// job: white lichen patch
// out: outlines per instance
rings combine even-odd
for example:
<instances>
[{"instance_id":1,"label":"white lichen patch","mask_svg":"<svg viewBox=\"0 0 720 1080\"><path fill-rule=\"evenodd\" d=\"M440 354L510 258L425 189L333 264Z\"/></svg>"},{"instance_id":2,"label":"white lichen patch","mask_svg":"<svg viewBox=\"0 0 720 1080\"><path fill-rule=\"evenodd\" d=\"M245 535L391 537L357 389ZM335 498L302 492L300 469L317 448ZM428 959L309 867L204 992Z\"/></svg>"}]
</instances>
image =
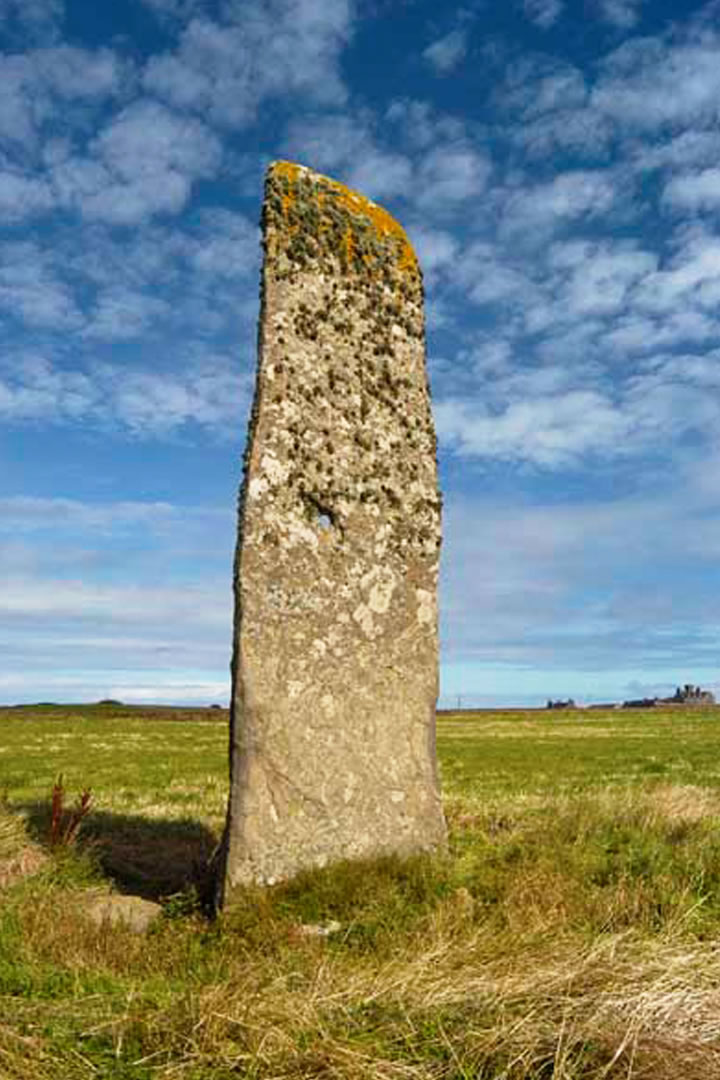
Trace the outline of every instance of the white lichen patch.
<instances>
[{"instance_id":1,"label":"white lichen patch","mask_svg":"<svg viewBox=\"0 0 720 1080\"><path fill-rule=\"evenodd\" d=\"M368 637L372 636L374 628L374 622L371 610L366 604L361 604L356 607L352 614L353 619Z\"/></svg>"},{"instance_id":2,"label":"white lichen patch","mask_svg":"<svg viewBox=\"0 0 720 1080\"><path fill-rule=\"evenodd\" d=\"M254 500L260 498L268 489L268 482L266 478L262 476L254 476L247 486L247 499Z\"/></svg>"},{"instance_id":3,"label":"white lichen patch","mask_svg":"<svg viewBox=\"0 0 720 1080\"><path fill-rule=\"evenodd\" d=\"M285 483L287 479L289 468L288 463L280 460L272 451L267 450L263 455L260 465L260 473L273 485L280 485Z\"/></svg>"},{"instance_id":4,"label":"white lichen patch","mask_svg":"<svg viewBox=\"0 0 720 1080\"><path fill-rule=\"evenodd\" d=\"M415 590L417 601L417 622L423 625L428 625L433 623L436 618L436 601L433 593L428 590L418 588Z\"/></svg>"},{"instance_id":5,"label":"white lichen patch","mask_svg":"<svg viewBox=\"0 0 720 1080\"><path fill-rule=\"evenodd\" d=\"M377 581L371 588L368 599L368 605L371 611L377 614L383 615L388 611L396 585L396 581L394 576L387 575L384 580Z\"/></svg>"}]
</instances>

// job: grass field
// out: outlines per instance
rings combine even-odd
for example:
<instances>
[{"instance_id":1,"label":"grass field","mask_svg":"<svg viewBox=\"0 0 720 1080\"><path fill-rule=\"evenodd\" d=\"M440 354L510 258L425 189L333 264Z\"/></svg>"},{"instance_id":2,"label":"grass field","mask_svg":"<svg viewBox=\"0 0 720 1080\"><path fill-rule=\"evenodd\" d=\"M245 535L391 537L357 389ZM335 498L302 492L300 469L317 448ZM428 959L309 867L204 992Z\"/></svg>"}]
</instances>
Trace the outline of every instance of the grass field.
<instances>
[{"instance_id":1,"label":"grass field","mask_svg":"<svg viewBox=\"0 0 720 1080\"><path fill-rule=\"evenodd\" d=\"M438 743L451 844L446 855L335 866L268 890L248 889L237 906L210 923L196 901L204 870L222 828L227 790L227 715L214 710L139 709L110 706L0 708L0 1076L3 1080L90 1079L357 1078L519 1080L626 1078L710 1080L720 1071L720 710L452 714L439 717ZM90 923L84 913L84 898L113 889L161 901L165 912L146 936ZM49 798L60 773L69 797L90 786L95 801L76 845L48 852ZM306 931L332 922L340 928L326 937Z\"/></svg>"}]
</instances>

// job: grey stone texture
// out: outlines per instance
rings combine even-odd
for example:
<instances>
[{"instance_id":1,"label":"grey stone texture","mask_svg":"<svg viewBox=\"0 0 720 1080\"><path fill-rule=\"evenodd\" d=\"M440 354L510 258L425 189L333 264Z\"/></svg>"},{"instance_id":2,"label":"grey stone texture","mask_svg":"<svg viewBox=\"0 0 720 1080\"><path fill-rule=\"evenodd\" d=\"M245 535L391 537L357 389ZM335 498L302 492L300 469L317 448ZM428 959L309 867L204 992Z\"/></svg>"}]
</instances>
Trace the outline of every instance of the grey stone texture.
<instances>
[{"instance_id":1,"label":"grey stone texture","mask_svg":"<svg viewBox=\"0 0 720 1080\"><path fill-rule=\"evenodd\" d=\"M441 528L435 438L426 376L422 276L414 253L400 225L380 207L342 185L301 166L278 161L268 170L263 211L264 253L257 378L239 508L231 717L231 790L220 877L221 903L237 884L274 882L338 859L427 850L445 844L446 833L436 774L435 709L437 694L437 581Z\"/></svg>"},{"instance_id":2,"label":"grey stone texture","mask_svg":"<svg viewBox=\"0 0 720 1080\"><path fill-rule=\"evenodd\" d=\"M99 927L106 924L112 927L123 924L135 933L145 933L163 911L160 905L137 896L129 896L116 894L95 897L90 895L85 902L81 902L81 908L89 920Z\"/></svg>"}]
</instances>

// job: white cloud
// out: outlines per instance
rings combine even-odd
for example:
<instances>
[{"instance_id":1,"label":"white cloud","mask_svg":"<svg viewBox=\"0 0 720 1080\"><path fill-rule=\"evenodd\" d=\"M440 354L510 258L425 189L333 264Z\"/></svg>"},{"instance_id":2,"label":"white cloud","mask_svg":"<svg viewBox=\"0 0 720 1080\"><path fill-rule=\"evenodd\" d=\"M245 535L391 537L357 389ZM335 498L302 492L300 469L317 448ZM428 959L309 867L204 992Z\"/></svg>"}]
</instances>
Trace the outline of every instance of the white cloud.
<instances>
[{"instance_id":1,"label":"white cloud","mask_svg":"<svg viewBox=\"0 0 720 1080\"><path fill-rule=\"evenodd\" d=\"M351 35L353 24L351 0L243 0L242 4L226 2L223 23L199 17L192 20L183 33L177 52L150 58L143 78L147 89L182 109L194 109L213 122L230 127L245 127L254 119L258 106L264 99L298 93L310 101L326 104L342 104L346 96L338 65L339 54Z\"/></svg>"},{"instance_id":2,"label":"white cloud","mask_svg":"<svg viewBox=\"0 0 720 1080\"><path fill-rule=\"evenodd\" d=\"M720 387L720 350L715 349L702 354L676 354L654 357L648 369L657 378L669 384L688 383L696 387L712 390ZM710 403L714 409L715 405L710 398Z\"/></svg>"},{"instance_id":3,"label":"white cloud","mask_svg":"<svg viewBox=\"0 0 720 1080\"><path fill-rule=\"evenodd\" d=\"M287 130L284 149L297 160L319 171L336 171L344 169L352 162L370 152L375 153L374 139L371 129L371 118L366 114L357 115L335 113L315 115L291 121Z\"/></svg>"},{"instance_id":4,"label":"white cloud","mask_svg":"<svg viewBox=\"0 0 720 1080\"><path fill-rule=\"evenodd\" d=\"M494 102L505 112L520 113L525 118L534 117L563 108L579 108L586 104L588 97L588 90L585 77L581 70L568 62L548 56L538 56L530 54L524 56L508 65L493 96Z\"/></svg>"},{"instance_id":5,"label":"white cloud","mask_svg":"<svg viewBox=\"0 0 720 1080\"><path fill-rule=\"evenodd\" d=\"M513 351L509 342L489 339L474 346L470 354L473 374L484 378L488 376L507 375L510 371L513 359Z\"/></svg>"},{"instance_id":6,"label":"white cloud","mask_svg":"<svg viewBox=\"0 0 720 1080\"><path fill-rule=\"evenodd\" d=\"M81 620L87 622L101 618L113 624L156 625L161 624L218 627L227 626L229 603L219 604L218 588L206 585L193 586L186 582L181 589L174 586L156 587L148 585L113 585L62 580L51 581L32 579L10 581L0 595L0 611L7 618L13 617Z\"/></svg>"},{"instance_id":7,"label":"white cloud","mask_svg":"<svg viewBox=\"0 0 720 1080\"><path fill-rule=\"evenodd\" d=\"M234 279L257 271L259 264L259 254L260 234L258 228L241 215L232 211L218 208L204 211L199 215L195 229L187 241L183 253L194 271L216 278Z\"/></svg>"},{"instance_id":8,"label":"white cloud","mask_svg":"<svg viewBox=\"0 0 720 1080\"><path fill-rule=\"evenodd\" d=\"M401 195L408 191L412 182L412 170L410 161L402 154L387 151L368 145L367 150L359 154L352 165L346 166L350 186L375 199L381 200Z\"/></svg>"},{"instance_id":9,"label":"white cloud","mask_svg":"<svg viewBox=\"0 0 720 1080\"><path fill-rule=\"evenodd\" d=\"M382 119L395 130L388 136L392 140L399 139L411 149L428 149L441 142L455 143L468 139L467 126L464 121L455 116L437 111L430 103L406 98L393 101L387 109Z\"/></svg>"},{"instance_id":10,"label":"white cloud","mask_svg":"<svg viewBox=\"0 0 720 1080\"><path fill-rule=\"evenodd\" d=\"M584 77L579 70L568 65L558 65L555 69L536 80L531 80L523 85L524 94L516 96L516 104L522 103L526 117L533 117L560 110L578 109L585 105L588 95L588 91Z\"/></svg>"},{"instance_id":11,"label":"white cloud","mask_svg":"<svg viewBox=\"0 0 720 1080\"><path fill-rule=\"evenodd\" d=\"M565 6L564 0L524 0L524 8L527 18L543 29L549 29L559 18L562 14Z\"/></svg>"},{"instance_id":12,"label":"white cloud","mask_svg":"<svg viewBox=\"0 0 720 1080\"><path fill-rule=\"evenodd\" d=\"M0 57L0 80L4 91L0 99L0 134L6 141L8 157L0 161L0 214L11 223L46 214L81 194L89 199L103 199L102 191L114 186L115 176L99 162L86 160L81 153L74 154L74 143L83 141L96 126L99 111L131 85L132 65L110 49L89 50L65 45ZM41 160L48 166L47 172L38 167Z\"/></svg>"},{"instance_id":13,"label":"white cloud","mask_svg":"<svg viewBox=\"0 0 720 1080\"><path fill-rule=\"evenodd\" d=\"M657 265L657 256L652 253L636 250L630 245L599 245L576 241L554 246L549 255L550 265L571 267L571 273L562 293L558 298L558 305L563 315L573 318L592 316L607 316L620 311L626 304L631 288L654 271Z\"/></svg>"},{"instance_id":14,"label":"white cloud","mask_svg":"<svg viewBox=\"0 0 720 1080\"><path fill-rule=\"evenodd\" d=\"M94 223L73 222L71 229L48 229L37 241L0 241L0 313L8 333L19 334L22 326L61 333L78 330L85 340L156 342L162 337L167 347L170 340L202 339L207 349L209 337L232 332L235 339L257 315L257 275L260 258L258 227L240 213L219 208L206 208L186 216L182 226L149 224L140 230L117 231ZM6 353L12 339L6 336Z\"/></svg>"},{"instance_id":15,"label":"white cloud","mask_svg":"<svg viewBox=\"0 0 720 1080\"><path fill-rule=\"evenodd\" d=\"M578 374L591 370L598 364L604 369L611 357L602 355L600 345L603 332L607 329L608 320L589 316L566 318L560 305L551 293L543 296L541 301L523 312L523 328L526 334L538 335L534 341L536 358L543 363L564 363L574 365ZM583 358L583 365L578 365L578 356Z\"/></svg>"},{"instance_id":16,"label":"white cloud","mask_svg":"<svg viewBox=\"0 0 720 1080\"><path fill-rule=\"evenodd\" d=\"M74 223L71 233L56 235L42 248L22 253L25 265L40 263L36 273L52 274L58 280L72 282L78 298L82 298L87 319L96 318L101 306L107 313L128 306L128 326L147 328L147 340L181 334L185 341L189 333L206 341L210 320L214 320L216 331L232 329L235 336L240 318L244 323L257 310L257 276L260 258L258 226L236 211L210 207L185 215L182 224L151 222L139 229L119 231L97 223ZM104 319L107 330L113 335L108 322ZM120 325L121 336L127 336Z\"/></svg>"},{"instance_id":17,"label":"white cloud","mask_svg":"<svg viewBox=\"0 0 720 1080\"><path fill-rule=\"evenodd\" d=\"M426 226L416 224L407 229L426 279L431 280L439 273L452 266L459 251L459 244L453 235L448 231L430 228Z\"/></svg>"},{"instance_id":18,"label":"white cloud","mask_svg":"<svg viewBox=\"0 0 720 1080\"><path fill-rule=\"evenodd\" d=\"M633 302L640 311L658 315L678 313L690 307L715 308L720 286L720 241L712 236L698 235L691 238L681 246L673 260L668 263L665 268L647 276L638 286Z\"/></svg>"},{"instance_id":19,"label":"white cloud","mask_svg":"<svg viewBox=\"0 0 720 1080\"><path fill-rule=\"evenodd\" d=\"M423 52L423 57L439 76L448 74L458 66L466 56L467 50L467 34L465 30L457 29L450 32L427 47Z\"/></svg>"},{"instance_id":20,"label":"white cloud","mask_svg":"<svg viewBox=\"0 0 720 1080\"><path fill-rule=\"evenodd\" d=\"M65 497L44 497L19 495L0 497L0 533L5 533L15 541L23 537L25 545L22 551L11 550L10 554L19 565L32 566L34 560L47 562L48 554L54 557L60 548L59 562L66 567L71 546L81 542L90 548L108 538L121 545L126 537L160 538L167 563L171 563L177 546L181 547L185 559L190 546L197 547L208 565L207 536L231 535L236 525L235 507L230 505L224 508L155 501L128 500L91 502ZM6 566L7 544L0 547L0 565ZM50 553L43 542L51 544Z\"/></svg>"},{"instance_id":21,"label":"white cloud","mask_svg":"<svg viewBox=\"0 0 720 1080\"><path fill-rule=\"evenodd\" d=\"M604 70L591 96L592 107L610 116L623 129L634 128L641 131L651 131L663 126L705 127L714 123L720 114L720 43L717 37L708 35L702 41L679 44L668 44L658 38L643 38L627 42L607 58L603 66Z\"/></svg>"},{"instance_id":22,"label":"white cloud","mask_svg":"<svg viewBox=\"0 0 720 1080\"><path fill-rule=\"evenodd\" d=\"M559 174L549 182L525 188L517 192L509 192L505 213L505 227L514 232L526 231L532 229L554 229L559 222L602 215L611 208L616 198L616 186L612 175L603 171L578 170Z\"/></svg>"},{"instance_id":23,"label":"white cloud","mask_svg":"<svg viewBox=\"0 0 720 1080\"><path fill-rule=\"evenodd\" d=\"M496 103L511 120L506 126L507 134L512 143L535 157L548 155L557 150L588 157L606 157L614 131L611 119L589 106L590 90L583 72L569 64L545 57L521 60L511 66L503 83L494 96Z\"/></svg>"},{"instance_id":24,"label":"white cloud","mask_svg":"<svg viewBox=\"0 0 720 1080\"><path fill-rule=\"evenodd\" d=\"M245 412L247 383L227 365L221 366L208 364L183 376L177 374L171 377L155 372L125 372L121 375L116 369L112 374L113 392L112 410L115 419L138 435L156 437L172 431L190 422L210 428L220 434L237 433L242 427L242 418Z\"/></svg>"},{"instance_id":25,"label":"white cloud","mask_svg":"<svg viewBox=\"0 0 720 1080\"><path fill-rule=\"evenodd\" d=\"M665 186L662 197L663 202L675 209L696 211L713 210L720 206L720 168L708 168L696 173L690 173L672 178Z\"/></svg>"},{"instance_id":26,"label":"white cloud","mask_svg":"<svg viewBox=\"0 0 720 1080\"><path fill-rule=\"evenodd\" d=\"M491 172L491 164L488 157L467 143L441 144L420 157L411 191L407 193L420 209L440 215L455 211L458 206L481 195L485 189Z\"/></svg>"},{"instance_id":27,"label":"white cloud","mask_svg":"<svg viewBox=\"0 0 720 1080\"><path fill-rule=\"evenodd\" d=\"M666 141L642 142L630 149L631 159L633 166L641 170L665 168L676 169L687 169L693 166L699 167L713 165L720 157L720 133L713 131L700 131L688 130Z\"/></svg>"},{"instance_id":28,"label":"white cloud","mask_svg":"<svg viewBox=\"0 0 720 1080\"><path fill-rule=\"evenodd\" d=\"M169 522L176 523L188 510L166 502L117 501L105 503L89 503L62 497L6 496L0 498L0 531L7 531L13 535L40 530L60 530L69 526L76 529L109 532L122 528L148 527Z\"/></svg>"},{"instance_id":29,"label":"white cloud","mask_svg":"<svg viewBox=\"0 0 720 1080\"><path fill-rule=\"evenodd\" d=\"M75 122L79 130L88 130L92 119L85 110L117 95L131 84L133 73L132 65L110 49L88 50L64 44L10 55L0 55L0 80L4 89L0 101L0 132L6 139L14 141L22 153L35 147L42 132L61 122L64 128Z\"/></svg>"},{"instance_id":30,"label":"white cloud","mask_svg":"<svg viewBox=\"0 0 720 1080\"><path fill-rule=\"evenodd\" d=\"M697 373L690 372L674 373L671 366L656 372L638 374L627 381L626 396L626 408L633 416L638 427L670 443L690 433L707 443L708 433L712 436L720 420L720 403L716 394L708 394L709 384L690 380L687 376Z\"/></svg>"},{"instance_id":31,"label":"white cloud","mask_svg":"<svg viewBox=\"0 0 720 1080\"><path fill-rule=\"evenodd\" d=\"M605 396L595 391L571 390L549 397L533 397L508 404L502 412L492 414L474 404L450 400L437 402L434 407L440 441L462 457L477 457L519 462L530 462L541 467L557 468L570 466L587 454L614 455L620 452L628 433L628 421Z\"/></svg>"},{"instance_id":32,"label":"white cloud","mask_svg":"<svg viewBox=\"0 0 720 1080\"><path fill-rule=\"evenodd\" d=\"M128 182L145 173L153 178L170 170L191 176L208 176L213 174L220 163L221 149L219 140L200 122L180 116L152 101L141 100L126 108L102 131L93 144L93 150L112 171Z\"/></svg>"},{"instance_id":33,"label":"white cloud","mask_svg":"<svg viewBox=\"0 0 720 1080\"><path fill-rule=\"evenodd\" d=\"M116 225L133 225L147 220L157 214L177 214L188 203L195 180L215 175L222 161L222 147L216 136L198 120L177 115L159 104L146 99L135 102L112 119L90 145L90 157L68 156L60 151L50 163L49 176L57 200L64 206L77 208L86 219L103 221Z\"/></svg>"},{"instance_id":34,"label":"white cloud","mask_svg":"<svg viewBox=\"0 0 720 1080\"><path fill-rule=\"evenodd\" d=\"M646 0L598 0L598 14L601 19L620 29L630 29L636 25L640 18L640 9Z\"/></svg>"},{"instance_id":35,"label":"white cloud","mask_svg":"<svg viewBox=\"0 0 720 1080\"><path fill-rule=\"evenodd\" d=\"M463 268L461 274L465 278L473 264L478 267L479 275L469 289L468 298L471 302L482 305L508 301L516 303L524 298L530 299L534 292L534 286L522 272L509 266L496 263L491 258L483 265L471 259Z\"/></svg>"},{"instance_id":36,"label":"white cloud","mask_svg":"<svg viewBox=\"0 0 720 1080\"><path fill-rule=\"evenodd\" d=\"M457 124L415 108L412 102L394 103L387 115L394 128L392 135L378 125L368 111L314 116L289 124L285 152L303 163L342 179L352 187L377 200L404 200L421 212L424 220L442 219L484 192L491 172L490 157L475 145ZM420 140L413 135L413 120L418 115L424 128Z\"/></svg>"},{"instance_id":37,"label":"white cloud","mask_svg":"<svg viewBox=\"0 0 720 1080\"><path fill-rule=\"evenodd\" d=\"M242 430L251 388L250 379L224 357L206 355L202 362L191 363L168 374L157 370L143 370L98 363L87 370L61 368L44 357L31 355L4 359L5 375L0 369L0 415L8 422L20 423L30 420L42 420L48 423L71 423L82 420L85 425L121 427L140 438L164 438L189 424L199 425L219 437L235 436Z\"/></svg>"},{"instance_id":38,"label":"white cloud","mask_svg":"<svg viewBox=\"0 0 720 1080\"><path fill-rule=\"evenodd\" d=\"M573 293L576 283L569 278L570 293L558 292L557 304L573 318L593 348L584 346L582 336L564 348L557 320L548 320L550 332L530 362L523 342L487 336L468 355L456 357L455 365L465 376L453 375L453 363L446 364L444 384L435 395L435 413L440 441L446 452L483 461L502 461L554 470L588 467L588 460L615 461L658 454L668 459L687 441L698 449L713 444L720 422L720 399L715 391L720 382L714 349L706 361L693 354L674 357L670 351L685 342L720 340L720 329L703 317L674 313L663 319L649 320L630 314L597 323L596 307L583 292L579 302ZM608 273L613 289L622 290L646 270L643 253L629 251L615 264L599 251L590 259L600 274ZM629 353L647 354L647 359L618 370L614 360ZM561 262L577 255L570 245L557 245L554 255ZM599 305L604 318L615 303ZM558 287L551 277L550 289Z\"/></svg>"},{"instance_id":39,"label":"white cloud","mask_svg":"<svg viewBox=\"0 0 720 1080\"><path fill-rule=\"evenodd\" d=\"M202 0L141 0L142 3L161 18L186 19L200 7Z\"/></svg>"},{"instance_id":40,"label":"white cloud","mask_svg":"<svg viewBox=\"0 0 720 1080\"><path fill-rule=\"evenodd\" d=\"M195 678L189 666L192 662L193 651L189 642L183 653L175 647L172 651L176 657L187 656L186 677L179 676L172 670L148 669L149 665L141 661L143 653L140 645L135 646L134 667L123 672L112 661L113 646L111 638L106 645L104 640L95 644L105 647L107 667L70 674L51 669L46 661L39 670L0 674L0 694L7 703L36 703L38 699L59 701L88 702L111 699L129 703L187 705L228 704L230 690L230 679L221 675L222 651L215 647L212 658L216 663L219 671L198 671ZM89 650L81 639L77 648L87 655ZM61 638L53 648L61 648ZM147 643L145 655L153 646ZM51 657L57 653L48 649Z\"/></svg>"},{"instance_id":41,"label":"white cloud","mask_svg":"<svg viewBox=\"0 0 720 1080\"><path fill-rule=\"evenodd\" d=\"M664 350L689 343L700 344L708 343L718 338L720 330L720 326L710 318L698 312L688 311L681 311L662 318L651 318L633 314L617 319L611 330L604 335L603 343L606 347L622 353L644 353Z\"/></svg>"},{"instance_id":42,"label":"white cloud","mask_svg":"<svg viewBox=\"0 0 720 1080\"><path fill-rule=\"evenodd\" d=\"M18 497L0 498L0 530L9 540L0 540L0 575L8 586L0 600L0 651L5 662L0 673L0 693L5 699L132 698L135 691L145 700L223 700L219 687L228 685L232 611L231 572L236 516L232 498L222 508L154 502L83 502L75 499ZM189 577L188 564L196 566Z\"/></svg>"},{"instance_id":43,"label":"white cloud","mask_svg":"<svg viewBox=\"0 0 720 1080\"><path fill-rule=\"evenodd\" d=\"M516 127L510 133L513 141L533 157L547 157L558 151L574 155L580 158L609 159L609 149L613 135L613 128L609 119L601 114L588 108L573 109L563 109L538 117Z\"/></svg>"},{"instance_id":44,"label":"white cloud","mask_svg":"<svg viewBox=\"0 0 720 1080\"><path fill-rule=\"evenodd\" d=\"M51 162L51 176L53 188L61 205L81 204L83 200L94 197L112 185L112 179L108 170L101 162L86 158L61 156L56 162Z\"/></svg>"},{"instance_id":45,"label":"white cloud","mask_svg":"<svg viewBox=\"0 0 720 1080\"><path fill-rule=\"evenodd\" d=\"M26 84L32 77L33 73L26 57L20 56L0 56L0 79L2 80L3 92L0 96L0 134L3 138L27 145L32 143L36 136L36 124L47 110L47 106L28 93Z\"/></svg>"},{"instance_id":46,"label":"white cloud","mask_svg":"<svg viewBox=\"0 0 720 1080\"><path fill-rule=\"evenodd\" d=\"M290 155L313 168L345 180L351 186L376 199L388 199L410 190L412 186L412 165L409 157L395 149L386 149L378 145L372 126L371 118L365 112L354 116L349 113L312 117L291 124L288 130L286 146Z\"/></svg>"},{"instance_id":47,"label":"white cloud","mask_svg":"<svg viewBox=\"0 0 720 1080\"><path fill-rule=\"evenodd\" d=\"M199 121L178 115L154 102L143 100L130 106L113 119L94 141L91 148L95 161L65 164L59 171L58 184L65 197L77 205L85 217L125 225L136 224L158 213L177 213L186 205L194 180L214 175L222 159L222 148L218 139Z\"/></svg>"},{"instance_id":48,"label":"white cloud","mask_svg":"<svg viewBox=\"0 0 720 1080\"><path fill-rule=\"evenodd\" d=\"M196 681L190 682L170 672L156 672L153 681L131 685L127 682L110 682L106 696L132 703L196 704L200 706L215 704L228 705L230 694L230 676L213 678L199 676ZM127 679L136 678L136 672L128 673ZM111 679L117 679L117 675L111 675Z\"/></svg>"},{"instance_id":49,"label":"white cloud","mask_svg":"<svg viewBox=\"0 0 720 1080\"><path fill-rule=\"evenodd\" d=\"M73 292L67 283L58 278L53 269L31 243L14 243L0 246L0 311L4 312L6 317L22 322L29 327L64 331L75 330L83 326L83 317L77 306Z\"/></svg>"},{"instance_id":50,"label":"white cloud","mask_svg":"<svg viewBox=\"0 0 720 1080\"><path fill-rule=\"evenodd\" d=\"M27 56L34 70L34 78L55 94L67 101L107 98L117 94L132 75L132 67L128 61L120 59L117 53L107 48L103 48L93 51L64 44L56 47L38 50Z\"/></svg>"},{"instance_id":51,"label":"white cloud","mask_svg":"<svg viewBox=\"0 0 720 1080\"><path fill-rule=\"evenodd\" d=\"M167 319L171 312L169 303L144 292L118 286L103 290L94 308L89 314L88 321L83 332L84 336L91 339L113 341L129 341L146 335L155 323Z\"/></svg>"},{"instance_id":52,"label":"white cloud","mask_svg":"<svg viewBox=\"0 0 720 1080\"><path fill-rule=\"evenodd\" d=\"M459 290L465 299L476 305L503 305L506 321L508 309L516 312L527 310L542 300L542 293L530 275L530 267L527 262L514 257L512 253L501 245L478 240L467 245L448 268L448 278L455 289ZM505 321L505 332L510 332L511 326Z\"/></svg>"},{"instance_id":53,"label":"white cloud","mask_svg":"<svg viewBox=\"0 0 720 1080\"><path fill-rule=\"evenodd\" d=\"M661 680L689 681L683 672L713 669L720 628L713 605L698 573L698 553L689 542L696 533L710 539L718 527L717 513L700 512L686 501L684 490L661 483L631 498L604 501L585 498L576 502L517 497L513 503L482 496L449 499L445 510L446 542L443 553L441 597L443 656L447 666L465 657L471 662L460 685L466 691L474 689L471 678L498 687L505 667L506 699L515 700L528 672L539 697L560 693L592 696L610 683L610 697L624 697L622 671L662 669ZM661 589L647 585L648 537L652 535L654 552L666 569ZM558 685L554 672L561 672L565 682ZM592 582L588 584L588 566L592 567Z\"/></svg>"},{"instance_id":54,"label":"white cloud","mask_svg":"<svg viewBox=\"0 0 720 1080\"><path fill-rule=\"evenodd\" d=\"M17 170L0 170L0 216L10 223L16 223L32 217L47 213L54 208L55 201L51 188L44 180L24 175Z\"/></svg>"},{"instance_id":55,"label":"white cloud","mask_svg":"<svg viewBox=\"0 0 720 1080\"><path fill-rule=\"evenodd\" d=\"M82 418L98 405L99 392L89 377L80 371L64 371L56 369L45 359L39 356L27 356L13 359L9 374L4 377L0 374L0 415L8 422L23 422L29 420L51 420L61 419L72 421Z\"/></svg>"},{"instance_id":56,"label":"white cloud","mask_svg":"<svg viewBox=\"0 0 720 1080\"><path fill-rule=\"evenodd\" d=\"M26 41L29 36L31 40L51 40L57 36L65 10L64 0L0 0L0 21L6 34L14 35Z\"/></svg>"}]
</instances>

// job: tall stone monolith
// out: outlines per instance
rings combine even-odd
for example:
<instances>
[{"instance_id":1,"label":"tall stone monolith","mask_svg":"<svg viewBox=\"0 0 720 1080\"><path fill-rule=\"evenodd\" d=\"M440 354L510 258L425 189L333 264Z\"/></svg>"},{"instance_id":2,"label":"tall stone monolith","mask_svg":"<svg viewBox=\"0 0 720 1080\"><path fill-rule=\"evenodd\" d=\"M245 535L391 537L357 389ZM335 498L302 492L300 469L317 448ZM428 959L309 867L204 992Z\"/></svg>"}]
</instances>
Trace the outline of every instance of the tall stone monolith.
<instances>
[{"instance_id":1,"label":"tall stone monolith","mask_svg":"<svg viewBox=\"0 0 720 1080\"><path fill-rule=\"evenodd\" d=\"M240 502L235 577L235 614L231 716L231 788L221 876L221 896L240 883L281 881L299 870L341 859L430 849L445 842L445 827L437 781L434 732L438 661L436 593L441 530L435 442L425 364L422 280L416 257L400 225L380 207L337 182L298 165L278 161L268 170L263 211L264 257L258 369Z\"/></svg>"}]
</instances>

